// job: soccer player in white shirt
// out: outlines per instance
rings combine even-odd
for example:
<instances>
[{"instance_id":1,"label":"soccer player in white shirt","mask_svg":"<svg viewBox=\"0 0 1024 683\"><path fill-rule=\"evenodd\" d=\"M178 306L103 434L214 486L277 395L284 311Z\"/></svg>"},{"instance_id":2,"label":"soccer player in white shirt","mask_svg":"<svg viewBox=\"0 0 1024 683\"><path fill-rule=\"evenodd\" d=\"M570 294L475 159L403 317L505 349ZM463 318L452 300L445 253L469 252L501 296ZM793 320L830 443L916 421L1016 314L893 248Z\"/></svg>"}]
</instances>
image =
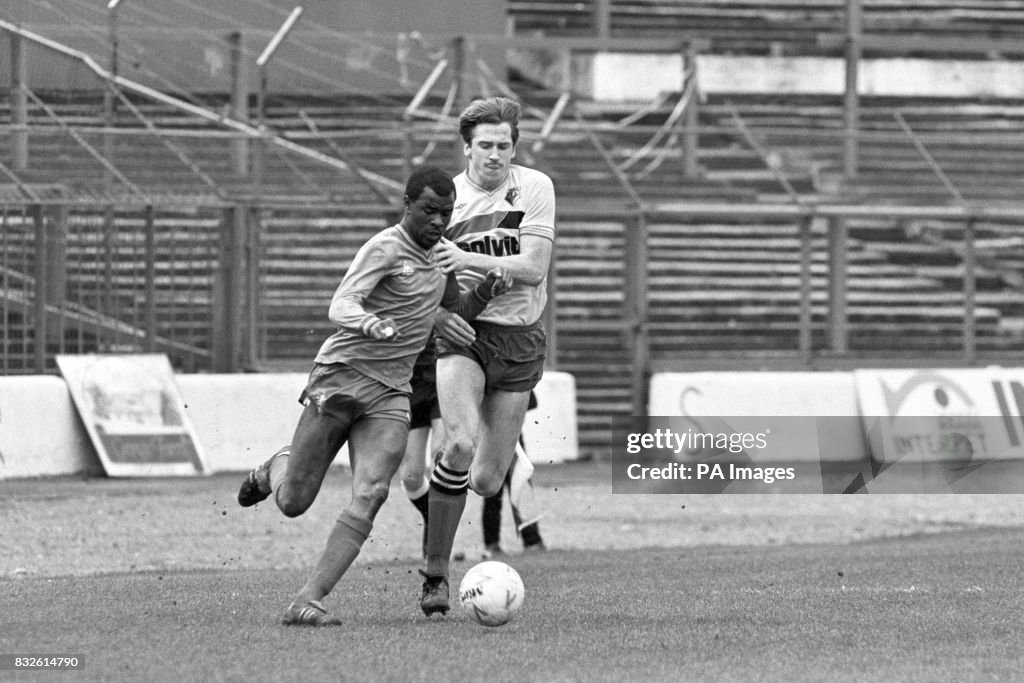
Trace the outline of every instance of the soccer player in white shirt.
<instances>
[{"instance_id":1,"label":"soccer player in white shirt","mask_svg":"<svg viewBox=\"0 0 1024 683\"><path fill-rule=\"evenodd\" d=\"M439 339L436 370L438 395L446 438L431 477L426 559L421 607L425 614L446 613L449 608L449 564L455 534L464 509L468 487L486 498L501 488L521 432L530 394L542 376L546 351L546 338L541 318L547 299L547 275L555 237L555 196L552 181L542 172L512 164L519 136L518 125L520 106L506 97L476 99L460 115L459 126L468 168L455 178L457 199L445 237L437 247L437 263L444 272L456 272L462 291L475 286L491 269L500 268L513 280L512 290L493 299L471 325L477 336L469 345Z\"/></svg>"}]
</instances>

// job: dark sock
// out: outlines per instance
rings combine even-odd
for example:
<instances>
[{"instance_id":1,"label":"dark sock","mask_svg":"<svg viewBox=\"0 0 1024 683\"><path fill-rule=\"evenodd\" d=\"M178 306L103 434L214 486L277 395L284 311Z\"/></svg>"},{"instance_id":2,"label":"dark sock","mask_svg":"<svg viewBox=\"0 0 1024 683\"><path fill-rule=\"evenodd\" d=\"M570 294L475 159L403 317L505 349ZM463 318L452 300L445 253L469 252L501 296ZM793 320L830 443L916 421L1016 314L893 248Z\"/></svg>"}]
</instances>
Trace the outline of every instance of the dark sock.
<instances>
[{"instance_id":1,"label":"dark sock","mask_svg":"<svg viewBox=\"0 0 1024 683\"><path fill-rule=\"evenodd\" d=\"M427 523L429 511L428 495L429 491L416 498L410 498L410 501L413 505L420 513L423 518L425 524Z\"/></svg>"},{"instance_id":2,"label":"dark sock","mask_svg":"<svg viewBox=\"0 0 1024 683\"><path fill-rule=\"evenodd\" d=\"M522 528L520 532L524 547L527 547L537 545L542 543L543 541L539 531L539 523L535 522Z\"/></svg>"},{"instance_id":3,"label":"dark sock","mask_svg":"<svg viewBox=\"0 0 1024 683\"><path fill-rule=\"evenodd\" d=\"M456 533L466 504L469 475L468 471L454 470L439 462L431 475L426 551L426 575L431 576L448 576L450 559Z\"/></svg>"},{"instance_id":4,"label":"dark sock","mask_svg":"<svg viewBox=\"0 0 1024 683\"><path fill-rule=\"evenodd\" d=\"M483 500L482 525L483 542L486 547L500 543L502 511L503 495L500 489L498 493Z\"/></svg>"},{"instance_id":5,"label":"dark sock","mask_svg":"<svg viewBox=\"0 0 1024 683\"><path fill-rule=\"evenodd\" d=\"M429 509L429 487L426 492L416 498L410 498L410 501L413 505L420 513L423 519L422 546L422 554L426 558L427 550L427 544Z\"/></svg>"}]
</instances>

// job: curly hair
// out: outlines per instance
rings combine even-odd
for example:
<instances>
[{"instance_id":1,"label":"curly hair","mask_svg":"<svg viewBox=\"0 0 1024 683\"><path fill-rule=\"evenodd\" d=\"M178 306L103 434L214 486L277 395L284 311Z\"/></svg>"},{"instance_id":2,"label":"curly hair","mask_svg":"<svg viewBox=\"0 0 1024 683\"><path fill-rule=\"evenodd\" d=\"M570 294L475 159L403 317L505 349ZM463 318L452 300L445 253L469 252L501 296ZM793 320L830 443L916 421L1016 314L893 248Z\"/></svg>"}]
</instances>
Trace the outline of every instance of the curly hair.
<instances>
[{"instance_id":1,"label":"curly hair","mask_svg":"<svg viewBox=\"0 0 1024 683\"><path fill-rule=\"evenodd\" d=\"M405 187L405 195L411 201L417 200L427 186L433 189L439 197L452 195L455 191L454 183L451 175L439 167L431 165L423 165L415 168L410 174Z\"/></svg>"}]
</instances>

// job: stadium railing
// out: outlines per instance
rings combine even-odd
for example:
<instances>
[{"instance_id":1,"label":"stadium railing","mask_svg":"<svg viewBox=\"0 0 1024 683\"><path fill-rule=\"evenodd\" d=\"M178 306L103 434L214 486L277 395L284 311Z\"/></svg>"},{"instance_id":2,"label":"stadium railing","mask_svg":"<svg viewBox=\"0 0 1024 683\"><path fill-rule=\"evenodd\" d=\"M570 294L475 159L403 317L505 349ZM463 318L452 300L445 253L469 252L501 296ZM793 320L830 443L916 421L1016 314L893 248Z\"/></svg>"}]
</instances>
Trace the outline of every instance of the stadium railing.
<instances>
[{"instance_id":1,"label":"stadium railing","mask_svg":"<svg viewBox=\"0 0 1024 683\"><path fill-rule=\"evenodd\" d=\"M862 163L869 168L872 148L882 169L898 154L924 177L936 188L919 204L889 205L886 197L846 183L824 202L812 169L828 176L842 143L843 102L833 97L825 107L710 97L701 102L698 122L678 116L682 92L646 109L627 111L564 99L561 92L530 97L523 141L529 161L551 172L559 188L559 243L553 270L552 366L577 375L582 446L595 446L613 413L644 412L646 378L656 369L735 367L822 368L867 363L928 362L960 364L1019 361L1022 317L1005 248L1024 216L1020 203L987 201L968 192L956 203L887 110L888 130L858 130ZM200 114L172 101L143 102L138 90L117 111L134 122L110 126L94 102L85 106L73 95L65 105L39 92L26 126L33 160L27 171L12 171L2 197L4 222L0 301L5 337L0 362L5 373L53 372L55 353L162 351L182 370L255 370L304 365L330 327L324 312L337 280L359 243L394 217L394 209L366 184L371 173L396 182L414 156L445 155L454 104L432 93L410 119L401 117L409 98L359 107L356 115L334 102L279 97L267 108L267 125L280 138L332 157L336 162L303 164L314 156L278 144L260 184L232 176L231 142L263 139L246 128L219 129L223 97ZM960 188L962 184L949 160L959 158L970 178L969 154L941 155L941 120L931 133L908 113L916 137ZM696 178L688 178L683 142L688 133L698 134ZM91 147L129 182L90 187L87 179L111 172ZM1010 149L1003 177L1011 176L1016 158ZM616 43L579 41L579 50ZM928 249L910 255L909 238ZM818 133L810 126L795 119L821 121ZM108 157L105 134L117 143ZM507 85L484 79L498 93Z\"/></svg>"}]
</instances>

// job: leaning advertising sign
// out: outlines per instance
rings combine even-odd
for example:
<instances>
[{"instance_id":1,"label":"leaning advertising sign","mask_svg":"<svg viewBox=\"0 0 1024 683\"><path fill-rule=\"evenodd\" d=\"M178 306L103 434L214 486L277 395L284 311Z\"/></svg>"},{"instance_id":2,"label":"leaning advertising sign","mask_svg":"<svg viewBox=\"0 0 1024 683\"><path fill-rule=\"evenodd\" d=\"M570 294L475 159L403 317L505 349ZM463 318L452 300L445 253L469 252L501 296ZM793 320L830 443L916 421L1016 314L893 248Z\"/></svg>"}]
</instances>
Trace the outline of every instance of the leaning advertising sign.
<instances>
[{"instance_id":1,"label":"leaning advertising sign","mask_svg":"<svg viewBox=\"0 0 1024 683\"><path fill-rule=\"evenodd\" d=\"M171 366L166 356L155 354L126 355L59 355L56 360L70 390L71 395L108 476L179 476L201 474L206 471L203 455L176 384Z\"/></svg>"}]
</instances>

